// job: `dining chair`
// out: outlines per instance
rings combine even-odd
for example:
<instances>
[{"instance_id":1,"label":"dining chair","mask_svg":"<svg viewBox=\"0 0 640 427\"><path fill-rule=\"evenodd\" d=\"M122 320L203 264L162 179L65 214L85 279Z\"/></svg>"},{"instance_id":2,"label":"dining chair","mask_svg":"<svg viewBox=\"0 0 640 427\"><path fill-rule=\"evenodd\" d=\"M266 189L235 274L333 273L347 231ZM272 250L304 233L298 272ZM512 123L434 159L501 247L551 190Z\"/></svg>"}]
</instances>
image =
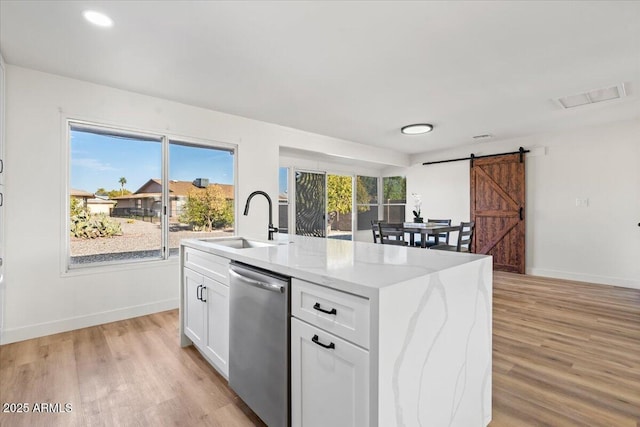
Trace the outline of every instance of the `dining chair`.
<instances>
[{"instance_id":1,"label":"dining chair","mask_svg":"<svg viewBox=\"0 0 640 427\"><path fill-rule=\"evenodd\" d=\"M378 226L380 242L383 244L400 245L405 246L409 244L404 238L405 233L403 223L389 223L379 222Z\"/></svg>"},{"instance_id":2,"label":"dining chair","mask_svg":"<svg viewBox=\"0 0 640 427\"><path fill-rule=\"evenodd\" d=\"M438 244L444 244L449 245L449 232L438 233ZM450 226L451 224L451 219L428 219L427 222L432 223ZM429 248L436 245L435 234L428 234L427 236L426 247Z\"/></svg>"},{"instance_id":3,"label":"dining chair","mask_svg":"<svg viewBox=\"0 0 640 427\"><path fill-rule=\"evenodd\" d=\"M475 224L472 220L471 222L461 222L459 227L457 245L440 244L430 247L430 249L434 250L443 250L461 252L471 252L471 245Z\"/></svg>"},{"instance_id":4,"label":"dining chair","mask_svg":"<svg viewBox=\"0 0 640 427\"><path fill-rule=\"evenodd\" d=\"M373 238L373 243L378 243L378 239L380 238L379 232L378 221L372 220L371 219L371 223Z\"/></svg>"}]
</instances>

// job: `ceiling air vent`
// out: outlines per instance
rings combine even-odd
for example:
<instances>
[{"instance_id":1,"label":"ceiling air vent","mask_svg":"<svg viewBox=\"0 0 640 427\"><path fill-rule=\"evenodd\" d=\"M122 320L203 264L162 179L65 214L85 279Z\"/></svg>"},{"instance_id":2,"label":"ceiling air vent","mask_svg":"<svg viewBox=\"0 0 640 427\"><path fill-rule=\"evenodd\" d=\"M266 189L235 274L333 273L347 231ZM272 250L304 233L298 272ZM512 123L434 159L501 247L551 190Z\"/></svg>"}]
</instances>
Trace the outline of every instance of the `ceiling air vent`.
<instances>
[{"instance_id":1,"label":"ceiling air vent","mask_svg":"<svg viewBox=\"0 0 640 427\"><path fill-rule=\"evenodd\" d=\"M596 89L584 93L558 98L557 101L562 107L566 109L606 101L620 99L626 96L625 89L623 84L619 84L608 88Z\"/></svg>"}]
</instances>

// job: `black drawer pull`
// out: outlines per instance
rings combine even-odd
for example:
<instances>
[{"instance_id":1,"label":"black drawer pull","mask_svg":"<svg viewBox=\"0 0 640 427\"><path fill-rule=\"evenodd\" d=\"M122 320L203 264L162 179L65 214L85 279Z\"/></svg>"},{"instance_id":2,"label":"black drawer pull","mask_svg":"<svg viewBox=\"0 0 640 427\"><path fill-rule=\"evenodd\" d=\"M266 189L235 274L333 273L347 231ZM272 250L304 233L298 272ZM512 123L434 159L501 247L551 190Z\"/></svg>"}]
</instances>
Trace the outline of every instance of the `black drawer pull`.
<instances>
[{"instance_id":1,"label":"black drawer pull","mask_svg":"<svg viewBox=\"0 0 640 427\"><path fill-rule=\"evenodd\" d=\"M325 313L328 314L336 315L337 314L337 310L334 308L330 309L332 310L327 310L323 309L320 307L320 303L316 302L313 307L314 309Z\"/></svg>"},{"instance_id":2,"label":"black drawer pull","mask_svg":"<svg viewBox=\"0 0 640 427\"><path fill-rule=\"evenodd\" d=\"M201 292L202 285L198 285L196 289L196 298L201 301L202 301Z\"/></svg>"},{"instance_id":3,"label":"black drawer pull","mask_svg":"<svg viewBox=\"0 0 640 427\"><path fill-rule=\"evenodd\" d=\"M327 345L320 342L319 343L319 339L318 335L314 335L312 339L313 342L322 347L329 349L335 349L335 345L332 341L331 343Z\"/></svg>"},{"instance_id":4,"label":"black drawer pull","mask_svg":"<svg viewBox=\"0 0 640 427\"><path fill-rule=\"evenodd\" d=\"M207 301L203 295L203 291L206 291L207 287L206 286L202 286L201 291L201 295L200 300L203 302L207 302Z\"/></svg>"}]
</instances>

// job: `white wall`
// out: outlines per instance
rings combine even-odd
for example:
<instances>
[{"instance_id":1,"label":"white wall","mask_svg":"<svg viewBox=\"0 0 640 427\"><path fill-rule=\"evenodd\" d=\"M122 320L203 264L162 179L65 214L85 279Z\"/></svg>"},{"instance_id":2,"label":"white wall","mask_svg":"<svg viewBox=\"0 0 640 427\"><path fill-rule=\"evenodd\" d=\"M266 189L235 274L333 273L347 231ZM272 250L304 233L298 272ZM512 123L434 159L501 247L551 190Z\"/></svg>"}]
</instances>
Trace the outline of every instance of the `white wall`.
<instances>
[{"instance_id":1,"label":"white wall","mask_svg":"<svg viewBox=\"0 0 640 427\"><path fill-rule=\"evenodd\" d=\"M0 206L0 342L1 344L4 334L5 304L5 295L6 281L4 275L5 269L4 265L5 243L4 218L5 214L4 201L5 192L4 183L4 169L0 173L0 197L2 197L2 203ZM4 163L5 129L5 67L5 63L2 54L0 54L0 158Z\"/></svg>"},{"instance_id":2,"label":"white wall","mask_svg":"<svg viewBox=\"0 0 640 427\"><path fill-rule=\"evenodd\" d=\"M316 171L326 171L327 173L336 174L374 176L379 176L383 167L376 168L367 166L353 165L347 165L338 163L334 163L327 161L313 160L283 155L280 155L280 166L294 168Z\"/></svg>"},{"instance_id":3,"label":"white wall","mask_svg":"<svg viewBox=\"0 0 640 427\"><path fill-rule=\"evenodd\" d=\"M6 127L6 222L6 307L3 343L10 342L178 307L178 265L176 260L70 273L63 272L64 247L65 167L66 148L64 118L69 117L192 138L238 144L238 200L244 201L252 190L265 190L277 201L278 183L279 145L307 145L307 149L322 151L325 146L336 152L344 145L346 155L367 149L361 145L164 100L8 65L6 71L7 104ZM237 216L238 234L266 239L267 217L266 200L254 199L249 217ZM376 161L397 157L396 153L370 149L367 156ZM40 206L48 206L45 212Z\"/></svg>"},{"instance_id":4,"label":"white wall","mask_svg":"<svg viewBox=\"0 0 640 427\"><path fill-rule=\"evenodd\" d=\"M469 161L423 166L421 162L468 156L472 152L476 155L515 151L521 146L533 150L527 155L526 168L527 194L526 267L529 274L640 288L640 158L640 121L628 121L611 125L543 135L494 143L485 143L445 152L415 156L406 174L408 195L415 191L423 196L423 216L452 218L454 223L469 219ZM576 207L576 198L589 199L589 207ZM393 173L395 169L388 169L384 174Z\"/></svg>"}]
</instances>

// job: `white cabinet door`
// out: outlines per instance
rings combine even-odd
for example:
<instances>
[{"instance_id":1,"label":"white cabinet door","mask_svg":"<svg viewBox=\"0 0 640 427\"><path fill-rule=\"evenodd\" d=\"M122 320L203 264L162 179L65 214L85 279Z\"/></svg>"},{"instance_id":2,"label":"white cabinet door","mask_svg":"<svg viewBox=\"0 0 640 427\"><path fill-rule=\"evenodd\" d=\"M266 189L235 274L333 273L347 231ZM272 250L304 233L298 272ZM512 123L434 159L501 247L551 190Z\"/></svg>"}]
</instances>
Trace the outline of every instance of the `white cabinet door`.
<instances>
[{"instance_id":1,"label":"white cabinet door","mask_svg":"<svg viewBox=\"0 0 640 427\"><path fill-rule=\"evenodd\" d=\"M294 318L291 322L291 410L293 427L337 427L346 426L350 427L369 426L369 352L333 335Z\"/></svg>"},{"instance_id":2,"label":"white cabinet door","mask_svg":"<svg viewBox=\"0 0 640 427\"><path fill-rule=\"evenodd\" d=\"M205 303L200 299L204 282L204 276L184 267L184 282L183 286L184 292L184 312L183 316L184 328L184 332L192 341L195 345L201 348L204 339L205 325Z\"/></svg>"},{"instance_id":3,"label":"white cabinet door","mask_svg":"<svg viewBox=\"0 0 640 427\"><path fill-rule=\"evenodd\" d=\"M223 376L228 377L229 327L229 287L222 284L205 276L204 279L204 293L202 298L206 300L207 312L207 326L205 348L204 350L211 361L217 369Z\"/></svg>"}]
</instances>

